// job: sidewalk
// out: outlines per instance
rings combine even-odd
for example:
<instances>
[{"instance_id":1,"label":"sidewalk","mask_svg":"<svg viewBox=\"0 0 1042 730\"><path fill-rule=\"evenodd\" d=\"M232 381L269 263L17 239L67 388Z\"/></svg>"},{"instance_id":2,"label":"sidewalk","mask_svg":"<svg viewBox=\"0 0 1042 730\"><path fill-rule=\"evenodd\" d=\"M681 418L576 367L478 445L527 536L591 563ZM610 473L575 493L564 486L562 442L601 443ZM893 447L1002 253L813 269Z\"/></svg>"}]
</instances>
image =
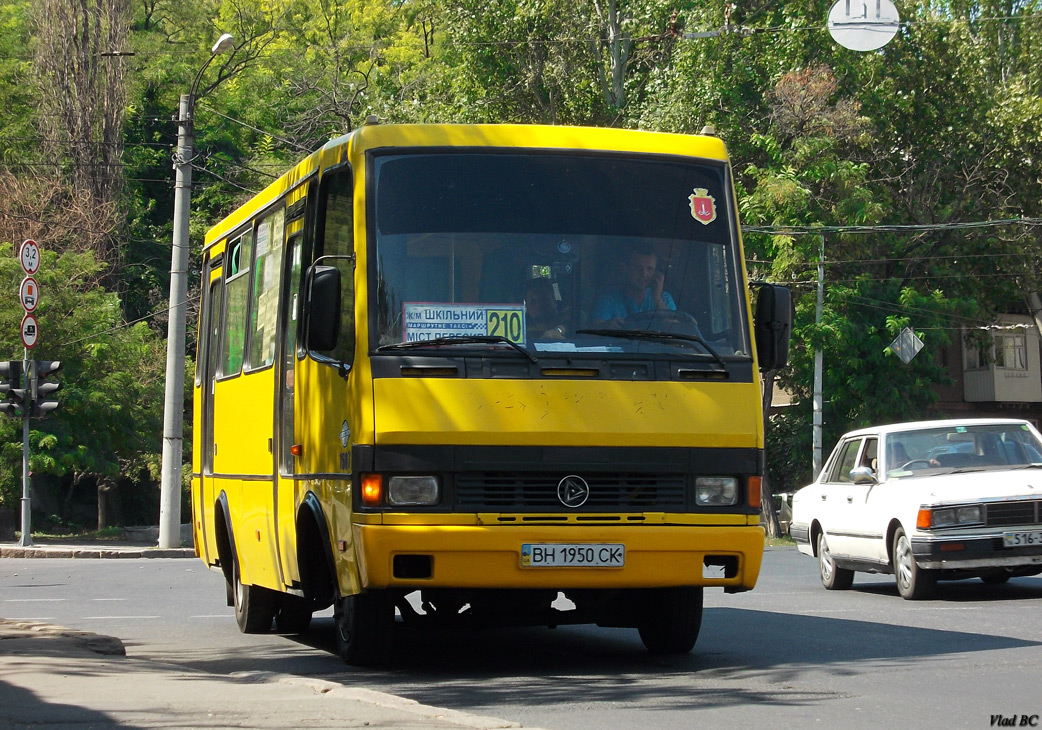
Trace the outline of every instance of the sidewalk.
<instances>
[{"instance_id":1,"label":"sidewalk","mask_svg":"<svg viewBox=\"0 0 1042 730\"><path fill-rule=\"evenodd\" d=\"M205 728L209 730L231 728L279 729L286 728L384 728L398 730L486 730L521 727L519 723L424 705L397 696L318 679L255 671L223 675L203 672L138 656L128 657L120 639L33 621L0 620L0 728L16 730L45 727L55 730L101 730L109 728ZM162 550L150 545L123 542L78 544L49 542L25 548L7 543L0 545L0 558L195 558L193 548Z\"/></svg>"},{"instance_id":2,"label":"sidewalk","mask_svg":"<svg viewBox=\"0 0 1042 730\"><path fill-rule=\"evenodd\" d=\"M0 619L0 727L13 729L46 727L51 729L168 728L337 728L365 727L410 730L488 730L520 727L518 723L428 706L388 694L317 679L280 675L260 671L220 675L198 672L148 659L127 657L120 639L38 623Z\"/></svg>"},{"instance_id":3,"label":"sidewalk","mask_svg":"<svg viewBox=\"0 0 1042 730\"><path fill-rule=\"evenodd\" d=\"M0 558L126 558L195 558L194 547L157 548L159 527L148 527L127 527L123 538L78 537L35 539L32 546L22 547L16 539L0 542ZM181 525L181 544L191 543L191 525Z\"/></svg>"},{"instance_id":4,"label":"sidewalk","mask_svg":"<svg viewBox=\"0 0 1042 730\"><path fill-rule=\"evenodd\" d=\"M145 543L114 541L97 541L75 544L63 542L48 542L22 547L17 543L0 543L0 558L121 558L125 559L138 558L196 558L194 548L157 548L154 543Z\"/></svg>"}]
</instances>

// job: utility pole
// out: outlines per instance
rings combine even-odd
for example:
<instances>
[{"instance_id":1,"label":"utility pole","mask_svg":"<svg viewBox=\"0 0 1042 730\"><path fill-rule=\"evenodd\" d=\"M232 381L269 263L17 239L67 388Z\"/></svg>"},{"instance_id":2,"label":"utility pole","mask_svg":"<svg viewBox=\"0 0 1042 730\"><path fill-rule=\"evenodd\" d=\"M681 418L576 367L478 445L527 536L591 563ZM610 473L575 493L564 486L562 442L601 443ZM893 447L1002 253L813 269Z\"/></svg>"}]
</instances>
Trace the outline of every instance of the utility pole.
<instances>
[{"instance_id":1,"label":"utility pole","mask_svg":"<svg viewBox=\"0 0 1042 730\"><path fill-rule=\"evenodd\" d=\"M19 543L20 547L29 547L33 545L31 538L31 492L29 462L29 417L28 410L30 406L28 402L24 402L23 407L25 411L22 418L22 435L23 439L22 464L22 480L23 490L21 502L21 535ZM28 349L24 349L22 367L23 385L26 395L30 395L31 387L30 364L28 358Z\"/></svg>"},{"instance_id":2,"label":"utility pole","mask_svg":"<svg viewBox=\"0 0 1042 730\"><path fill-rule=\"evenodd\" d=\"M159 548L172 548L180 545L180 507L182 476L185 348L187 303L187 273L189 258L189 216L191 200L192 160L194 152L194 131L193 118L197 87L204 71L217 55L235 49L232 35L223 34L213 47L210 56L196 75L188 94L181 94L178 118L178 146L174 162L175 176L173 234L172 246L163 437L159 537Z\"/></svg>"},{"instance_id":3,"label":"utility pole","mask_svg":"<svg viewBox=\"0 0 1042 730\"><path fill-rule=\"evenodd\" d=\"M822 384L823 376L823 353L820 345L815 349L813 391L813 429L812 433L813 449L813 477L816 479L822 468L822 442L823 420L822 416L823 404ZM821 249L818 267L816 315L816 326L820 329L823 313L825 242L825 235L821 234Z\"/></svg>"}]
</instances>

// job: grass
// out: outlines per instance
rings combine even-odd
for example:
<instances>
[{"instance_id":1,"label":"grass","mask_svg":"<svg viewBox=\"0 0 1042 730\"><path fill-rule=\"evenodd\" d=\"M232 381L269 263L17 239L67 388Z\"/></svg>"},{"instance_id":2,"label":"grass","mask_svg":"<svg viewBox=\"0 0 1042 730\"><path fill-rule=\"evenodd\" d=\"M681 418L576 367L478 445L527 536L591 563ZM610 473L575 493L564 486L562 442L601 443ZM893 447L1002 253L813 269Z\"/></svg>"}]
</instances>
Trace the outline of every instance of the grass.
<instances>
[{"instance_id":1,"label":"grass","mask_svg":"<svg viewBox=\"0 0 1042 730\"><path fill-rule=\"evenodd\" d=\"M58 531L38 530L32 530L31 535L32 540L49 541L58 541L74 539L79 540L83 539L92 540L123 540L126 536L125 530L120 527L108 527L100 530L62 530ZM16 539L20 539L21 531L16 531Z\"/></svg>"}]
</instances>

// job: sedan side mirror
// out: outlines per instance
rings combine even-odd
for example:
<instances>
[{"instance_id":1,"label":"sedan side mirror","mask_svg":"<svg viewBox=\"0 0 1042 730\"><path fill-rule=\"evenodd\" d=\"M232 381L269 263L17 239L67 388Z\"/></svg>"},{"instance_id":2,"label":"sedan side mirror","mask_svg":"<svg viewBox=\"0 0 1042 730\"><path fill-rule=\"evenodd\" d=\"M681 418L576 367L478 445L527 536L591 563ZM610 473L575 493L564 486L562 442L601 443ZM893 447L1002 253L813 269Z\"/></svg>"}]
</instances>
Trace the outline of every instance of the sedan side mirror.
<instances>
[{"instance_id":1,"label":"sedan side mirror","mask_svg":"<svg viewBox=\"0 0 1042 730\"><path fill-rule=\"evenodd\" d=\"M872 469L866 466L861 466L853 468L849 473L852 483L859 485L868 484L876 484L877 480Z\"/></svg>"}]
</instances>

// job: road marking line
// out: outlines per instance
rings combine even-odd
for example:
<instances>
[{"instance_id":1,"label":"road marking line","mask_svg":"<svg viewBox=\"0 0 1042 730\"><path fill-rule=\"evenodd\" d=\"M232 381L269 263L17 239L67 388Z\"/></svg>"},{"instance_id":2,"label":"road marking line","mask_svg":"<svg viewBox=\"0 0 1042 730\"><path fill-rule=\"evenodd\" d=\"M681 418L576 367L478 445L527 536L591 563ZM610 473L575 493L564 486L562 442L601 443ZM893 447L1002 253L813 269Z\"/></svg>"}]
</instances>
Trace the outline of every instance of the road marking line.
<instances>
[{"instance_id":1,"label":"road marking line","mask_svg":"<svg viewBox=\"0 0 1042 730\"><path fill-rule=\"evenodd\" d=\"M4 599L5 602L12 603L42 602L60 602L68 600L64 598L25 598L23 599Z\"/></svg>"}]
</instances>

